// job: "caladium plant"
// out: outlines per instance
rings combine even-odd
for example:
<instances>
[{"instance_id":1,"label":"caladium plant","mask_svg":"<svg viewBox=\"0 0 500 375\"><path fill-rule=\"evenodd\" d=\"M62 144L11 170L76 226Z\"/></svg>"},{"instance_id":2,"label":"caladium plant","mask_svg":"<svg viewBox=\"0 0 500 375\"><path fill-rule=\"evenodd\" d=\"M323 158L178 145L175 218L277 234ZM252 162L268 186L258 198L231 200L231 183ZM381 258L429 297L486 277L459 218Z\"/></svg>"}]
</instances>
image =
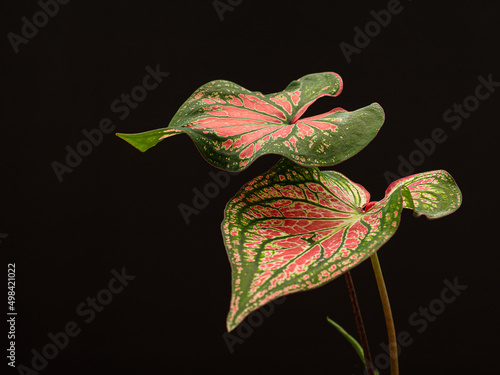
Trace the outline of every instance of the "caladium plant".
<instances>
[{"instance_id":1,"label":"caladium plant","mask_svg":"<svg viewBox=\"0 0 500 375\"><path fill-rule=\"evenodd\" d=\"M371 257L380 293L390 341L391 374L398 374L397 347L388 298L376 252L398 229L403 208L412 209L415 216L424 215L432 219L445 216L458 209L462 200L460 190L450 175L443 170L420 173L397 180L390 185L381 201L371 202L369 193L361 186L336 171L322 171L317 167L335 165L356 154L374 138L384 121L384 112L377 102L352 112L337 108L317 116L303 118L305 111L318 97L339 95L342 89L342 80L335 72L326 72L307 75L290 83L283 91L271 94L250 91L232 82L221 80L212 81L198 88L178 110L168 127L141 133L117 135L143 152L169 137L183 132L189 135L204 158L214 166L230 171L242 171L261 155L272 153L284 156L273 168L244 185L226 206L222 229L225 244L232 270L232 294L226 329L230 332L252 311L281 296L318 287L344 274L348 277L350 294L363 347L336 323L328 319L355 348L370 374L378 373L373 367L349 270Z\"/></svg>"}]
</instances>

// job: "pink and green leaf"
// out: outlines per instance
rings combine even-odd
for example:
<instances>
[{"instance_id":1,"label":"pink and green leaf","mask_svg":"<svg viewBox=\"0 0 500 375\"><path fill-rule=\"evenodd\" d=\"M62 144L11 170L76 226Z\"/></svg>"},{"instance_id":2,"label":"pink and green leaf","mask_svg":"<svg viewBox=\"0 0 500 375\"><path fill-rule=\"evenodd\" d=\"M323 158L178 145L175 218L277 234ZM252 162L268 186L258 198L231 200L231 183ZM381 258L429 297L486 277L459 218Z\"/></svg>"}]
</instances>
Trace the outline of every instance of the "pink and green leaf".
<instances>
[{"instance_id":1,"label":"pink and green leaf","mask_svg":"<svg viewBox=\"0 0 500 375\"><path fill-rule=\"evenodd\" d=\"M384 113L379 104L375 103L351 112L338 108L317 116L305 118L301 117L313 102L322 96L338 96L342 90L342 80L336 73L326 72L307 75L289 84L283 91L265 95L259 92L248 90L232 82L221 80L212 81L202 86L191 95L174 116L168 127L142 133L117 135L143 152L170 136L185 133L193 140L203 157L210 163L219 168L231 171L238 171L244 169L260 156L271 153L281 155L303 166L324 166L337 164L356 154L368 144L376 135L384 121Z\"/></svg>"},{"instance_id":2,"label":"pink and green leaf","mask_svg":"<svg viewBox=\"0 0 500 375\"><path fill-rule=\"evenodd\" d=\"M395 190L399 188L403 188L403 207L413 209L415 216L424 215L430 219L440 218L456 211L461 204L462 199L460 191L451 175L443 170L435 170L437 171L425 172L403 178L393 182L386 191L386 195L390 194Z\"/></svg>"},{"instance_id":3,"label":"pink and green leaf","mask_svg":"<svg viewBox=\"0 0 500 375\"><path fill-rule=\"evenodd\" d=\"M261 306L281 296L318 287L336 278L372 255L396 232L400 221L402 209L415 207L415 213L435 217L451 213L459 207L461 202L460 192L453 180L445 171L426 172L398 180L389 187L384 198L378 202L369 202L369 194L361 185L354 183L338 172L299 166L284 158L269 171L246 184L227 205L222 226L224 240L232 269L232 297L227 322L228 331L232 330L250 313Z\"/></svg>"}]
</instances>

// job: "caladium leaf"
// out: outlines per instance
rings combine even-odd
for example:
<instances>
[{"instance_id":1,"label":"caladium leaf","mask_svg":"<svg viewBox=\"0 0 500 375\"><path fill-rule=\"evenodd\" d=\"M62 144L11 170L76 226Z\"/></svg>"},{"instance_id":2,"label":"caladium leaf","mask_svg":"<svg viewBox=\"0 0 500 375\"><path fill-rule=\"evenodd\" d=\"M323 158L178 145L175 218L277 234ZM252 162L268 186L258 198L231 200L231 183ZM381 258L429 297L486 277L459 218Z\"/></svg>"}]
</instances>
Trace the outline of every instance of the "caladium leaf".
<instances>
[{"instance_id":1,"label":"caladium leaf","mask_svg":"<svg viewBox=\"0 0 500 375\"><path fill-rule=\"evenodd\" d=\"M372 255L394 234L398 227L403 207L413 208L416 214L435 218L454 212L462 204L460 191L451 176L442 170L417 174L395 181L387 190L384 199L378 202L369 202L369 194L362 186L351 181L340 173L299 166L283 158L271 170L247 183L226 206L222 229L225 244L232 269L232 297L226 326L230 332L252 311L278 297L315 288L336 278Z\"/></svg>"},{"instance_id":2,"label":"caladium leaf","mask_svg":"<svg viewBox=\"0 0 500 375\"><path fill-rule=\"evenodd\" d=\"M182 133L188 134L204 158L213 165L219 168L231 171L243 170L261 155L272 153L282 155L303 166L324 166L337 164L354 155L366 146L376 135L384 121L384 113L381 107L376 103L351 112L338 108L317 116L301 118L308 107L317 99L323 96L338 96L342 89L342 80L336 73L326 72L307 75L289 84L284 91L265 95L259 92L250 91L232 82L221 80L212 81L202 86L191 95L174 116L168 127L142 133L117 135L140 150L145 151L168 137Z\"/></svg>"}]
</instances>

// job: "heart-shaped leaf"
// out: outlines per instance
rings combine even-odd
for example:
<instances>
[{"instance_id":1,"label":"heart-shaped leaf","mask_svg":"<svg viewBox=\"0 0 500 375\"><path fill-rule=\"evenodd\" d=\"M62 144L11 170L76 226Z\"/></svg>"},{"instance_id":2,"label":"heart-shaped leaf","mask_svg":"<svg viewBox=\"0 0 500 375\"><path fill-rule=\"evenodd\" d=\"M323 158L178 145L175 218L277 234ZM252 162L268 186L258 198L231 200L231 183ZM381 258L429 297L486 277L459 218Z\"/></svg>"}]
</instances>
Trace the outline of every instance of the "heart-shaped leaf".
<instances>
[{"instance_id":1,"label":"heart-shaped leaf","mask_svg":"<svg viewBox=\"0 0 500 375\"><path fill-rule=\"evenodd\" d=\"M300 118L309 106L321 96L338 96L342 89L342 80L336 73L326 72L307 75L289 84L284 91L265 95L259 92L250 91L232 82L221 80L212 81L200 87L181 107L173 118L168 127L142 133L117 135L143 152L165 139L184 132L189 135L204 158L213 165L219 168L231 171L239 171L244 169L260 156L271 153L282 155L303 166L324 166L337 164L356 154L374 138L384 121L384 112L377 102L352 112L337 108L321 115L305 118Z\"/></svg>"},{"instance_id":2,"label":"heart-shaped leaf","mask_svg":"<svg viewBox=\"0 0 500 375\"><path fill-rule=\"evenodd\" d=\"M447 172L441 170L413 175L394 182L387 190L383 200L369 203L369 194L362 186L352 182L340 173L299 166L286 159L281 159L271 170L247 183L227 205L222 226L224 240L232 269L232 298L226 326L230 332L252 311L280 296L317 287L334 279L372 255L393 235L398 227L403 207L413 208L417 215L423 214L435 218L454 212L461 204L460 190Z\"/></svg>"}]
</instances>

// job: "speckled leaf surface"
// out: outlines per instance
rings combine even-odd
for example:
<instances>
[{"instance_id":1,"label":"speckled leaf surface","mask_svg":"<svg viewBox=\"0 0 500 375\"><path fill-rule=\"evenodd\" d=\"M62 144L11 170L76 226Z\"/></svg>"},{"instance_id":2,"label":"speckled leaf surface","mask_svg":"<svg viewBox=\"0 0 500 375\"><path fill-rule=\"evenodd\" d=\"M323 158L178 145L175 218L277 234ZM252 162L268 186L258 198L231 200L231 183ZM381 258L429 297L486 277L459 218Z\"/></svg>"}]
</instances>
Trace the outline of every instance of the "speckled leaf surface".
<instances>
[{"instance_id":1,"label":"speckled leaf surface","mask_svg":"<svg viewBox=\"0 0 500 375\"><path fill-rule=\"evenodd\" d=\"M223 80L212 81L200 87L180 108L171 121L168 127L142 133L117 135L142 151L146 151L168 137L185 132L193 141L204 158L213 165L219 168L231 171L239 171L244 169L260 156L271 153L284 156L303 166L324 166L337 164L356 154L368 144L376 135L384 121L384 113L379 104L375 103L351 112L338 107L323 114L306 118L301 117L313 102L322 96L338 96L342 90L342 80L338 74L331 72L324 72L307 75L290 83L283 91L265 95L259 92L248 90L232 82Z\"/></svg>"},{"instance_id":2,"label":"speckled leaf surface","mask_svg":"<svg viewBox=\"0 0 500 375\"><path fill-rule=\"evenodd\" d=\"M461 193L454 180L449 173L443 170L437 170L435 171L425 172L413 175L394 181L388 188L385 194L389 195L394 191L401 188L403 193L403 206L413 210L415 216L419 216L423 215L430 219L440 218L454 212L461 204L462 198Z\"/></svg>"},{"instance_id":3,"label":"speckled leaf surface","mask_svg":"<svg viewBox=\"0 0 500 375\"><path fill-rule=\"evenodd\" d=\"M369 257L383 245L397 231L402 209L415 207L415 212L435 218L450 213L458 208L461 202L460 191L451 177L444 171L425 172L396 181L387 189L384 199L378 202L369 202L370 195L362 186L351 181L340 173L332 171L321 171L317 168L303 167L283 158L271 170L247 183L227 205L222 227L225 244L232 269L232 297L226 326L230 332L252 311L280 296L311 289L329 282Z\"/></svg>"}]
</instances>

